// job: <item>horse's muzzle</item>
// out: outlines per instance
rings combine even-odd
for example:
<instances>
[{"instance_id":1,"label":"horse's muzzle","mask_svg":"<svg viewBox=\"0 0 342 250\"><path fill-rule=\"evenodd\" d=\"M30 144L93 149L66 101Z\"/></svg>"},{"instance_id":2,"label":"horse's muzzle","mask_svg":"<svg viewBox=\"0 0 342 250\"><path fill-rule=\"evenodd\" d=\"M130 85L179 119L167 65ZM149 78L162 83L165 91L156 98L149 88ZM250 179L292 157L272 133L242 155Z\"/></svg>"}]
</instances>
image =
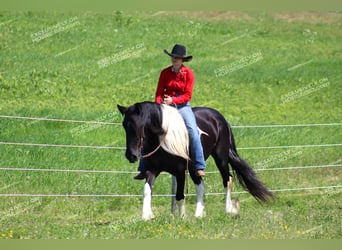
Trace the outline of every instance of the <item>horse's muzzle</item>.
<instances>
[{"instance_id":1,"label":"horse's muzzle","mask_svg":"<svg viewBox=\"0 0 342 250\"><path fill-rule=\"evenodd\" d=\"M139 157L138 155L134 154L131 152L126 151L126 154L125 155L128 160L130 163L134 163L138 161Z\"/></svg>"}]
</instances>

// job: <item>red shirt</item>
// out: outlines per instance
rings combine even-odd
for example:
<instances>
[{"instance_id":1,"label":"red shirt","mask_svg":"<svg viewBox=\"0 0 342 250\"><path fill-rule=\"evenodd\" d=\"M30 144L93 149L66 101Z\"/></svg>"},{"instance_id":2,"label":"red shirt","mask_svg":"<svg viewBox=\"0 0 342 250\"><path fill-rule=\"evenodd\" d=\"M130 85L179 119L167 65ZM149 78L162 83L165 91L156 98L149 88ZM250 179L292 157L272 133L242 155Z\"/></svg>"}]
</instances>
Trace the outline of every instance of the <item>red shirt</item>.
<instances>
[{"instance_id":1,"label":"red shirt","mask_svg":"<svg viewBox=\"0 0 342 250\"><path fill-rule=\"evenodd\" d=\"M162 99L164 95L169 95L172 99L173 104L184 104L190 101L192 96L192 93L194 85L194 75L191 69L183 65L182 65L178 73L173 70L172 66L166 67L168 68L163 69L160 75L156 92L155 97L155 102L162 103Z\"/></svg>"}]
</instances>

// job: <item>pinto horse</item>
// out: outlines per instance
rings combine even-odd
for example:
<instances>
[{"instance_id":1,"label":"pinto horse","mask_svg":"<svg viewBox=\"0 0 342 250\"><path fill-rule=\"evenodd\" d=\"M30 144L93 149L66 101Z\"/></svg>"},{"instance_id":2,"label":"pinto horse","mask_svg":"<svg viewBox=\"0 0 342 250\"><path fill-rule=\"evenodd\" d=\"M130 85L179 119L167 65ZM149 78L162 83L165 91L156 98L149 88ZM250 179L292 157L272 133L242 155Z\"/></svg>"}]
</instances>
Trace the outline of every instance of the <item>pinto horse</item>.
<instances>
[{"instance_id":1,"label":"pinto horse","mask_svg":"<svg viewBox=\"0 0 342 250\"><path fill-rule=\"evenodd\" d=\"M152 207L152 191L153 185L156 179L161 172L165 171L176 177L177 184L176 195L176 201L181 217L185 216L184 189L187 169L195 185L197 198L195 216L201 218L204 214L204 204L203 200L204 192L204 184L201 176L197 176L189 155L189 143L187 130L181 116L176 108L163 104L159 104L152 102L141 102L128 107L117 105L120 112L124 115L123 124L126 135L126 150L125 155L130 163L134 163L143 158L147 176L144 191L142 218L144 220L148 220L153 218ZM239 205L234 203L231 199L232 176L230 175L228 163L235 172L240 184L252 195L260 202L266 202L272 198L272 193L260 182L255 173L242 158L238 155L231 127L222 115L217 111L213 109L204 107L195 107L193 109L201 137L201 141L205 158L206 159L211 155L214 159L222 177L224 187L226 191L226 197L225 212L233 214L237 214L239 209Z\"/></svg>"}]
</instances>

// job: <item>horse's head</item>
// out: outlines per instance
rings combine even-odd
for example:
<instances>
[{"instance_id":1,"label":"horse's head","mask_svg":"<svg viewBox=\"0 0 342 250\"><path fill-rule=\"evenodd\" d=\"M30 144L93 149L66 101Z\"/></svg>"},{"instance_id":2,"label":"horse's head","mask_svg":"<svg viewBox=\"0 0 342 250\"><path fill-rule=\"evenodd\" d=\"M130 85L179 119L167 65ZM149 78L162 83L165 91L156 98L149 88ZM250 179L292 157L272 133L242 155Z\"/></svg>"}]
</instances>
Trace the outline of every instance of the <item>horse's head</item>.
<instances>
[{"instance_id":1,"label":"horse's head","mask_svg":"<svg viewBox=\"0 0 342 250\"><path fill-rule=\"evenodd\" d=\"M160 112L160 108L154 103L150 103L146 102L144 103L137 103L131 106L127 107L122 106L118 105L117 106L122 115L124 115L123 126L125 130L126 136L126 151L125 155L128 160L132 163L136 162L140 158L142 149L144 145L144 140L146 133L150 134L151 133L158 135L162 134L163 132L161 125L162 120Z\"/></svg>"},{"instance_id":2,"label":"horse's head","mask_svg":"<svg viewBox=\"0 0 342 250\"><path fill-rule=\"evenodd\" d=\"M139 158L141 154L142 142L144 135L144 123L143 125L140 118L141 110L135 105L128 107L117 105L120 112L124 115L123 126L125 130L126 136L126 151L125 155L128 160L132 163L136 162Z\"/></svg>"}]
</instances>

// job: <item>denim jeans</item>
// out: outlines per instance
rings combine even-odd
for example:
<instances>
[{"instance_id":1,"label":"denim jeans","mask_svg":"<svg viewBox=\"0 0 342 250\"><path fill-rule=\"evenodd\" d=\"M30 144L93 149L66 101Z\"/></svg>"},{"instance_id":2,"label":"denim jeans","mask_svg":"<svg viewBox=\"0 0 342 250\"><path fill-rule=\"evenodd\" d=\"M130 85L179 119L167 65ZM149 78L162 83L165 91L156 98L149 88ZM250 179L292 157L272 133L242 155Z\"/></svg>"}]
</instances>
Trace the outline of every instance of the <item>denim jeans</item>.
<instances>
[{"instance_id":1,"label":"denim jeans","mask_svg":"<svg viewBox=\"0 0 342 250\"><path fill-rule=\"evenodd\" d=\"M205 169L206 167L205 162L202 145L201 144L199 132L198 130L196 121L195 116L189 103L186 104L178 105L176 106L179 112L183 118L187 129L188 130L190 151L190 157L196 170ZM139 163L138 171L143 172L145 171L144 163L144 161L142 158Z\"/></svg>"}]
</instances>

